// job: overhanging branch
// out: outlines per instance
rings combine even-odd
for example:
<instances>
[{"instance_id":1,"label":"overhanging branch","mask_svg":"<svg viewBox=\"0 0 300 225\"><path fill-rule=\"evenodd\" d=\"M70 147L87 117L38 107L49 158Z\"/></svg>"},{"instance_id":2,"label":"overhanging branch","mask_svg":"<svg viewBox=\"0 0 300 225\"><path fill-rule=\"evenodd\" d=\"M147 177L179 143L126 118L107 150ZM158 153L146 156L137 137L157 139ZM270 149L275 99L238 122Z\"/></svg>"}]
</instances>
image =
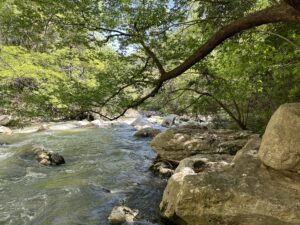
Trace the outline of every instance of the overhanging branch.
<instances>
[{"instance_id":1,"label":"overhanging branch","mask_svg":"<svg viewBox=\"0 0 300 225\"><path fill-rule=\"evenodd\" d=\"M226 40L236 34L248 29L265 24L283 22L300 23L300 12L289 5L284 3L265 9L257 12L245 17L238 19L234 21L228 25L222 28L217 32L202 46L198 49L179 66L163 75L159 81L159 82L163 82L175 78L179 76L189 69L204 58L218 46Z\"/></svg>"}]
</instances>

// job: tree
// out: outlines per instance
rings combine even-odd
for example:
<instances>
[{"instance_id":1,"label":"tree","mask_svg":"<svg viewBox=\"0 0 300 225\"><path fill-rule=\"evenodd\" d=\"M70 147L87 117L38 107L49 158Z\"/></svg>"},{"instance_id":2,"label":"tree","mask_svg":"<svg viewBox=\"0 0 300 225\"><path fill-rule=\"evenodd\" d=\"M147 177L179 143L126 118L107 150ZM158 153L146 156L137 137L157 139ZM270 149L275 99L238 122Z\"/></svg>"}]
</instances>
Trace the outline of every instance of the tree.
<instances>
[{"instance_id":1,"label":"tree","mask_svg":"<svg viewBox=\"0 0 300 225\"><path fill-rule=\"evenodd\" d=\"M132 24L131 22L131 30L125 34L123 31L115 30L116 26L111 30L121 36L131 37L134 43L139 43L143 48L147 55L152 58L159 72L159 78L153 83L154 87L149 93L133 102L127 107L134 107L142 103L149 98L154 96L160 89L165 82L181 75L208 55L213 50L227 39L235 35L236 34L248 29L265 24L282 22L295 23L300 23L300 13L298 9L298 1L287 1L286 3L282 3L250 14L244 17L235 20L222 28L206 41L206 43L199 48L191 55L181 63L174 68L168 71L166 71L162 63L149 46L157 44L152 43L153 39L147 40L142 39L152 27L149 24L148 26L138 25L136 21ZM125 113L127 109L125 109L115 118L117 118ZM164 23L162 23L162 27L164 27ZM181 4L184 4L180 1Z\"/></svg>"},{"instance_id":2,"label":"tree","mask_svg":"<svg viewBox=\"0 0 300 225\"><path fill-rule=\"evenodd\" d=\"M4 44L20 44L31 50L40 51L48 51L65 46L72 47L77 47L81 45L88 46L92 43L97 44L107 43L117 45L122 59L129 63L138 62L133 64L132 70L137 75L131 75L130 79L119 80L124 85L115 85L111 95L106 96L106 101L96 105L102 107L113 101L114 111L118 115L109 119L115 119L124 114L128 108L138 106L158 93L165 83L179 76L184 77L186 72L192 69L216 48L226 40L243 31L265 24L285 22L286 23L300 23L299 1L287 1L273 5L268 1L264 1L263 7L258 6L258 0L251 3L240 4L240 1L189 1L185 0L135 1L126 0L118 1L100 1L96 0L78 1L65 0L61 1L37 0L32 1L6 0L2 11L8 9L12 10L14 16L3 14L1 35L4 39ZM194 39L196 43L188 47L184 53L183 48L179 48L181 54L176 58L170 59L162 53L170 47L167 45L174 34L181 39L180 34L190 27L197 27L196 31L201 31ZM13 41L15 37L25 37L25 41ZM28 28L35 23L36 28L28 33ZM171 47L180 46L180 41L174 43ZM30 18L33 11L37 17ZM10 29L10 22L15 25ZM217 30L218 25L223 26ZM105 80L109 83L109 77Z\"/></svg>"}]
</instances>

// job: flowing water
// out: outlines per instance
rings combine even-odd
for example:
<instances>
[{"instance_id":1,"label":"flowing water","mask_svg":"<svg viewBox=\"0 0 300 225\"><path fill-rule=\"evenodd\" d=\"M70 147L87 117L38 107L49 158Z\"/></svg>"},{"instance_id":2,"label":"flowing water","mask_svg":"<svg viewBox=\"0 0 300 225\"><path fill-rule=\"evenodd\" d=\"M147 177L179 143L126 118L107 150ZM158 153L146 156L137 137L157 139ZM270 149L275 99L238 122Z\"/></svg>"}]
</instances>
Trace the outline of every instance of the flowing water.
<instances>
[{"instance_id":1,"label":"flowing water","mask_svg":"<svg viewBox=\"0 0 300 225\"><path fill-rule=\"evenodd\" d=\"M0 136L0 143L6 142L8 144L0 146L0 224L22 225L26 224L34 225L63 224L67 225L94 224L107 225L107 218L113 207L124 204L132 208L140 209L140 217L145 221L150 221L160 224L158 205L165 185L165 181L152 175L149 168L155 156L154 152L149 148L149 140L134 139L132 130L123 128L97 128L88 128L58 132L50 131L28 134L15 134L11 136ZM27 153L34 145L43 146L51 149L65 157L66 164L56 167L49 167L40 165L31 157L27 157Z\"/></svg>"}]
</instances>

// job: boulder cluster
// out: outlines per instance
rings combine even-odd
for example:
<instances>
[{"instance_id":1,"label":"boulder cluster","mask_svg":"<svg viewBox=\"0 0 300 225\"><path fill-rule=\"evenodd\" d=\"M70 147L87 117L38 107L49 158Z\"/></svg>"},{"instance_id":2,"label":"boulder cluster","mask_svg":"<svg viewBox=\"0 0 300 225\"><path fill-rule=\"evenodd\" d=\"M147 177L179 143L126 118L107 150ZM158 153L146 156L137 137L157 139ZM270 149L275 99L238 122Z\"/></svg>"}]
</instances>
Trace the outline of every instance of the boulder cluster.
<instances>
[{"instance_id":1,"label":"boulder cluster","mask_svg":"<svg viewBox=\"0 0 300 225\"><path fill-rule=\"evenodd\" d=\"M262 138L256 135L247 132L239 133L222 130L218 131L184 127L169 130L156 136L151 145L161 158L181 161L169 180L160 205L161 215L168 220L181 225L230 225L234 224L243 225L300 225L300 103L283 104L273 115Z\"/></svg>"}]
</instances>

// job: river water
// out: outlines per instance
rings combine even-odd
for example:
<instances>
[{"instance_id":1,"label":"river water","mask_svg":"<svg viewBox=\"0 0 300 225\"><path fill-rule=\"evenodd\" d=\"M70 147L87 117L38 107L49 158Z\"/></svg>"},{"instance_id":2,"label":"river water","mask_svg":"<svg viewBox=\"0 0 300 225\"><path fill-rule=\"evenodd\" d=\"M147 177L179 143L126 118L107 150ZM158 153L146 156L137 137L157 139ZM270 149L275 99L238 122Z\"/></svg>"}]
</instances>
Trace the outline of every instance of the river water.
<instances>
[{"instance_id":1,"label":"river water","mask_svg":"<svg viewBox=\"0 0 300 225\"><path fill-rule=\"evenodd\" d=\"M149 140L136 139L133 135L134 131L127 128L86 128L66 131L48 131L31 134L15 134L11 136L0 136L0 143L6 142L8 144L0 146L0 224L22 225L26 224L35 225L62 224L67 225L92 224L107 225L107 218L113 207L124 204L129 207L139 209L141 220L161 224L159 217L159 211L158 207L166 182L152 175L149 168L155 156L154 152L149 148ZM66 164L56 167L49 167L40 165L31 157L27 157L26 152L31 149L33 145L43 146L51 149L65 157Z\"/></svg>"}]
</instances>

